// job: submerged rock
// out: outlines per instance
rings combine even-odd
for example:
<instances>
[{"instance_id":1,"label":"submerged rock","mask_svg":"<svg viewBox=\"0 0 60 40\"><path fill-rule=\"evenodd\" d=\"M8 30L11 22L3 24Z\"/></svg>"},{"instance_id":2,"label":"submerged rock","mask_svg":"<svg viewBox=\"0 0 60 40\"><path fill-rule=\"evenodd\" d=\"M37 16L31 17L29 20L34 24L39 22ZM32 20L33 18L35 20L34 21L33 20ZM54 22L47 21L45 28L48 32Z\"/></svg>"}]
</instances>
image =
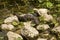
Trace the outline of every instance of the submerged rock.
<instances>
[{"instance_id":1,"label":"submerged rock","mask_svg":"<svg viewBox=\"0 0 60 40\"><path fill-rule=\"evenodd\" d=\"M10 24L2 24L1 27L1 29L6 30L10 30L14 29L14 26Z\"/></svg>"},{"instance_id":2,"label":"submerged rock","mask_svg":"<svg viewBox=\"0 0 60 40\"><path fill-rule=\"evenodd\" d=\"M33 38L34 37L38 35L39 33L33 26L32 28L30 22L25 22L24 25L25 25L23 29L21 30L21 34L24 36Z\"/></svg>"},{"instance_id":3,"label":"submerged rock","mask_svg":"<svg viewBox=\"0 0 60 40\"><path fill-rule=\"evenodd\" d=\"M13 32L9 31L7 34L8 38L8 40L23 40L22 36Z\"/></svg>"},{"instance_id":4,"label":"submerged rock","mask_svg":"<svg viewBox=\"0 0 60 40\"><path fill-rule=\"evenodd\" d=\"M17 16L13 16L6 18L4 21L4 23L10 23L14 21L18 21L18 20Z\"/></svg>"}]
</instances>

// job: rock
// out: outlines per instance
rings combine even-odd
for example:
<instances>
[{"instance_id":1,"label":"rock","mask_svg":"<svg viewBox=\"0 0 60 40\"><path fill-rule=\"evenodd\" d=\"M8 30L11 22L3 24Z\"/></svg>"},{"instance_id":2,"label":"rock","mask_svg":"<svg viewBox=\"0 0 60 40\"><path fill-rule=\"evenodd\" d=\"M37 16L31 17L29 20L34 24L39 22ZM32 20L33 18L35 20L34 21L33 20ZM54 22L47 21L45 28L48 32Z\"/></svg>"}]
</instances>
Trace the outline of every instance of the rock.
<instances>
[{"instance_id":1,"label":"rock","mask_svg":"<svg viewBox=\"0 0 60 40\"><path fill-rule=\"evenodd\" d=\"M49 40L57 40L56 37L51 37L51 39Z\"/></svg>"},{"instance_id":2,"label":"rock","mask_svg":"<svg viewBox=\"0 0 60 40\"><path fill-rule=\"evenodd\" d=\"M14 29L14 26L10 24L2 24L1 27L3 30L7 29L5 30L10 30Z\"/></svg>"},{"instance_id":3,"label":"rock","mask_svg":"<svg viewBox=\"0 0 60 40\"><path fill-rule=\"evenodd\" d=\"M49 21L53 20L53 17L50 15L44 15L44 19L45 21Z\"/></svg>"},{"instance_id":4,"label":"rock","mask_svg":"<svg viewBox=\"0 0 60 40\"><path fill-rule=\"evenodd\" d=\"M44 17L45 22L46 21L49 21L53 19L53 17L52 16L47 14L48 13L48 9L33 9L36 10L39 14L40 16Z\"/></svg>"},{"instance_id":5,"label":"rock","mask_svg":"<svg viewBox=\"0 0 60 40\"><path fill-rule=\"evenodd\" d=\"M57 20L60 24L60 17L57 17Z\"/></svg>"},{"instance_id":6,"label":"rock","mask_svg":"<svg viewBox=\"0 0 60 40\"><path fill-rule=\"evenodd\" d=\"M14 21L18 21L18 20L17 16L13 16L6 18L4 21L4 23L10 23Z\"/></svg>"},{"instance_id":7,"label":"rock","mask_svg":"<svg viewBox=\"0 0 60 40\"><path fill-rule=\"evenodd\" d=\"M13 32L9 31L7 34L8 38L8 40L23 40L22 36Z\"/></svg>"},{"instance_id":8,"label":"rock","mask_svg":"<svg viewBox=\"0 0 60 40\"><path fill-rule=\"evenodd\" d=\"M0 40L7 40L8 39L6 33L8 33L4 31L0 31Z\"/></svg>"},{"instance_id":9,"label":"rock","mask_svg":"<svg viewBox=\"0 0 60 40\"><path fill-rule=\"evenodd\" d=\"M51 30L56 33L60 33L60 26L56 27Z\"/></svg>"},{"instance_id":10,"label":"rock","mask_svg":"<svg viewBox=\"0 0 60 40\"><path fill-rule=\"evenodd\" d=\"M29 13L30 14L22 14L20 15L16 14L17 18L18 16L19 21L24 21L22 22L31 21L35 23L35 24L39 24L39 19L33 15Z\"/></svg>"},{"instance_id":11,"label":"rock","mask_svg":"<svg viewBox=\"0 0 60 40\"><path fill-rule=\"evenodd\" d=\"M47 14L48 10L49 9L43 9L45 8L40 9L36 9L34 7L34 11L35 10L41 15L43 15Z\"/></svg>"},{"instance_id":12,"label":"rock","mask_svg":"<svg viewBox=\"0 0 60 40\"><path fill-rule=\"evenodd\" d=\"M51 36L48 31L43 31L45 32L40 33L40 37L45 38L47 39L51 37Z\"/></svg>"},{"instance_id":13,"label":"rock","mask_svg":"<svg viewBox=\"0 0 60 40\"><path fill-rule=\"evenodd\" d=\"M24 36L33 38L33 37L38 35L39 33L33 26L32 28L30 23L32 22L26 22L24 23L24 27L21 31L21 34Z\"/></svg>"},{"instance_id":14,"label":"rock","mask_svg":"<svg viewBox=\"0 0 60 40\"><path fill-rule=\"evenodd\" d=\"M48 10L49 9L39 9L39 11L38 12L42 14L47 14Z\"/></svg>"},{"instance_id":15,"label":"rock","mask_svg":"<svg viewBox=\"0 0 60 40\"><path fill-rule=\"evenodd\" d=\"M41 24L43 25L38 25L37 28L37 30L42 30L42 31L46 30L50 28L49 25L45 24Z\"/></svg>"},{"instance_id":16,"label":"rock","mask_svg":"<svg viewBox=\"0 0 60 40\"><path fill-rule=\"evenodd\" d=\"M48 40L44 38L43 38L39 38L36 40Z\"/></svg>"}]
</instances>

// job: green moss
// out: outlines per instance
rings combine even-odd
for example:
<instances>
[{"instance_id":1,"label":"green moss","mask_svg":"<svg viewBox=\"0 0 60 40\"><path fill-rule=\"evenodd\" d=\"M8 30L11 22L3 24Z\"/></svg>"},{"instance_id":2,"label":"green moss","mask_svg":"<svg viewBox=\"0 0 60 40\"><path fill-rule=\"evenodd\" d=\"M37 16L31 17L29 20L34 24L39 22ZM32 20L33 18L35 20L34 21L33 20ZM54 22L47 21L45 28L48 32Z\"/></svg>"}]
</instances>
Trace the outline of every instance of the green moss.
<instances>
[{"instance_id":1,"label":"green moss","mask_svg":"<svg viewBox=\"0 0 60 40\"><path fill-rule=\"evenodd\" d=\"M22 40L24 40L19 37L15 40Z\"/></svg>"},{"instance_id":2,"label":"green moss","mask_svg":"<svg viewBox=\"0 0 60 40\"><path fill-rule=\"evenodd\" d=\"M19 25L24 26L23 22L20 22Z\"/></svg>"},{"instance_id":3,"label":"green moss","mask_svg":"<svg viewBox=\"0 0 60 40\"><path fill-rule=\"evenodd\" d=\"M11 23L14 25L15 26L19 24L19 23L15 21Z\"/></svg>"},{"instance_id":4,"label":"green moss","mask_svg":"<svg viewBox=\"0 0 60 40\"><path fill-rule=\"evenodd\" d=\"M18 28L21 28L19 29L23 28L24 25L23 22L19 22Z\"/></svg>"},{"instance_id":5,"label":"green moss","mask_svg":"<svg viewBox=\"0 0 60 40\"><path fill-rule=\"evenodd\" d=\"M54 20L53 18L52 23L55 24L55 27L59 25L59 24L55 18Z\"/></svg>"}]
</instances>

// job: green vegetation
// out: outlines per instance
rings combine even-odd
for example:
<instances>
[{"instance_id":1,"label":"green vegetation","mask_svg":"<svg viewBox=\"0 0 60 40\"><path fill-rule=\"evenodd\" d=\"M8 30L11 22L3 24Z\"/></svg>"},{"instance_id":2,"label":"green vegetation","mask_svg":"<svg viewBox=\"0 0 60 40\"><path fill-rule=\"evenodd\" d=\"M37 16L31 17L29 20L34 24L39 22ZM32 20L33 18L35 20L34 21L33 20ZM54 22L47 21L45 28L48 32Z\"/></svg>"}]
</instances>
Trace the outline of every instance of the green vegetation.
<instances>
[{"instance_id":1,"label":"green vegetation","mask_svg":"<svg viewBox=\"0 0 60 40\"><path fill-rule=\"evenodd\" d=\"M4 18L9 16L9 14L15 13L19 13L17 14L22 13L30 13L28 12L33 13L33 11L34 13L33 8L46 8L50 10L50 12L52 15L55 14L59 16L60 16L60 2L59 4L60 0L52 0L54 1L50 0L0 0L0 19L1 17ZM28 10L28 11L27 12L27 10Z\"/></svg>"}]
</instances>

